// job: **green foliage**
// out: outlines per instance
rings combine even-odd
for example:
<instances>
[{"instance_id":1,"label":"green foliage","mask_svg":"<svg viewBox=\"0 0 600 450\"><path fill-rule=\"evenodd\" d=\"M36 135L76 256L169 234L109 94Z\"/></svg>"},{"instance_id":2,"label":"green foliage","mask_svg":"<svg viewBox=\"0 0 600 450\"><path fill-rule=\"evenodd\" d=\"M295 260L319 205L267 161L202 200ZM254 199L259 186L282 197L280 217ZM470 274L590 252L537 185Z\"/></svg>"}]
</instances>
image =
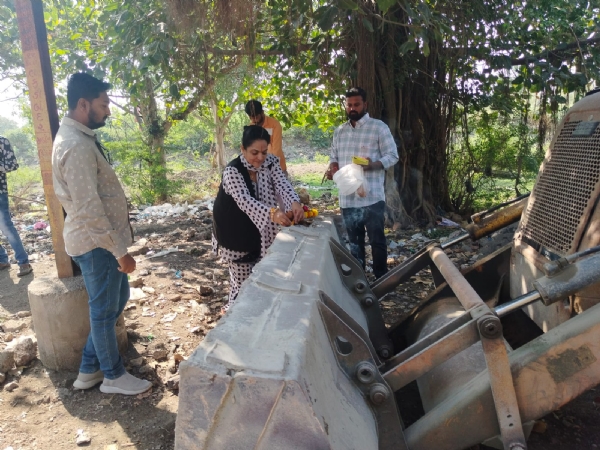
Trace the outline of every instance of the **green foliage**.
<instances>
[{"instance_id":1,"label":"green foliage","mask_svg":"<svg viewBox=\"0 0 600 450\"><path fill-rule=\"evenodd\" d=\"M212 125L209 121L201 119L198 115L191 115L184 121L179 121L172 127L168 136L165 141L165 147L169 155L175 155L179 153L192 153L196 155L204 155L210 150L212 138Z\"/></svg>"},{"instance_id":2,"label":"green foliage","mask_svg":"<svg viewBox=\"0 0 600 450\"><path fill-rule=\"evenodd\" d=\"M507 200L530 190L543 156L537 153L535 136L531 128L507 116L503 116L496 112L491 113L484 111L473 116L469 121L475 125L466 137L464 132L455 134L455 142L449 147L448 160L449 193L454 207L460 214L468 214Z\"/></svg>"},{"instance_id":3,"label":"green foliage","mask_svg":"<svg viewBox=\"0 0 600 450\"><path fill-rule=\"evenodd\" d=\"M322 154L318 152L314 154L314 160L316 163L325 164L329 164L329 160L330 158L328 154Z\"/></svg>"},{"instance_id":4,"label":"green foliage","mask_svg":"<svg viewBox=\"0 0 600 450\"><path fill-rule=\"evenodd\" d=\"M21 166L26 165L38 164L38 160L37 149L34 143L34 137L32 127L28 125L21 127L14 121L0 116L0 134L9 140L18 162Z\"/></svg>"},{"instance_id":5,"label":"green foliage","mask_svg":"<svg viewBox=\"0 0 600 450\"><path fill-rule=\"evenodd\" d=\"M20 46L15 44L19 42L19 33L13 1L2 1L0 4L0 80L6 79L14 81L19 81L23 79L24 75Z\"/></svg>"},{"instance_id":6,"label":"green foliage","mask_svg":"<svg viewBox=\"0 0 600 450\"><path fill-rule=\"evenodd\" d=\"M10 131L11 131L15 130L19 128L18 124L14 121L5 117L1 116L0 117L0 135L6 136L6 134Z\"/></svg>"},{"instance_id":7,"label":"green foliage","mask_svg":"<svg viewBox=\"0 0 600 450\"><path fill-rule=\"evenodd\" d=\"M338 196L339 192L335 184L330 181L326 181L322 186L321 181L324 173L304 173L293 178L294 186L297 187L305 187L308 191L312 199L313 198L319 198L326 192L330 192L334 196Z\"/></svg>"},{"instance_id":8,"label":"green foliage","mask_svg":"<svg viewBox=\"0 0 600 450\"><path fill-rule=\"evenodd\" d=\"M19 208L20 199L25 198L32 195L41 193L42 189L42 182L41 173L38 166L20 166L18 170L7 173L7 180L9 195L17 197L10 200L15 208Z\"/></svg>"},{"instance_id":9,"label":"green foliage","mask_svg":"<svg viewBox=\"0 0 600 450\"><path fill-rule=\"evenodd\" d=\"M10 141L20 166L37 164L39 160L36 147L30 133L23 129L16 129L7 132L4 136Z\"/></svg>"},{"instance_id":10,"label":"green foliage","mask_svg":"<svg viewBox=\"0 0 600 450\"><path fill-rule=\"evenodd\" d=\"M306 140L313 147L319 149L326 149L330 148L333 136L334 127L326 129L314 125L309 127L298 126L294 126L285 131L283 135L293 138Z\"/></svg>"},{"instance_id":11,"label":"green foliage","mask_svg":"<svg viewBox=\"0 0 600 450\"><path fill-rule=\"evenodd\" d=\"M238 153L242 142L243 130L244 126L248 125L249 122L248 117L243 111L239 111L234 113L229 122L229 131L226 137L226 141L230 148L235 152Z\"/></svg>"},{"instance_id":12,"label":"green foliage","mask_svg":"<svg viewBox=\"0 0 600 450\"><path fill-rule=\"evenodd\" d=\"M165 191L172 196L177 195L181 189L181 181L173 180L167 176L173 172L161 163L161 157L159 153L149 151L148 147L141 140L135 141L111 141L104 143L114 163L115 170L120 179L128 189L133 202L137 204L154 204Z\"/></svg>"}]
</instances>

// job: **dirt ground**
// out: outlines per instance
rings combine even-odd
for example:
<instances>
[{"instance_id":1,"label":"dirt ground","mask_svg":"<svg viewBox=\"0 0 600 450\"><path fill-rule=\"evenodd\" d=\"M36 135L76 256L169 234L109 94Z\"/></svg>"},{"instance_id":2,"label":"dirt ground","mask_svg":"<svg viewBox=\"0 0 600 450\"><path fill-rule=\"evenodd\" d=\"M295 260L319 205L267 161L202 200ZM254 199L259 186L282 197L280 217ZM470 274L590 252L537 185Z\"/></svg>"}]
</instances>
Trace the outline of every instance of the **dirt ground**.
<instances>
[{"instance_id":1,"label":"dirt ground","mask_svg":"<svg viewBox=\"0 0 600 450\"><path fill-rule=\"evenodd\" d=\"M228 276L226 268L210 252L210 211L201 207L192 217L140 219L135 227L140 240L136 244L138 267L131 280L146 297L130 302L125 314L129 340L128 352L124 357L128 371L154 382L151 392L131 397L101 394L98 387L85 391L78 391L71 388L77 372L56 372L45 369L38 359L9 373L5 382L0 384L0 450L75 449L78 433L89 436L88 448L107 450L130 449L172 449L178 403L177 366L179 361L189 356L219 319L219 311L228 292ZM534 450L591 449L600 444L599 418L600 394L593 390L539 422L529 441L529 448ZM23 233L28 252L36 255L33 275L17 279L15 270L0 272L0 344L20 336L33 334L26 288L33 278L55 273L48 232L41 230ZM386 321L391 324L411 309L415 302L432 288L431 277L424 271L382 301ZM425 229L390 232L389 267L399 264L428 239ZM471 263L487 251L493 251L501 242L488 241L478 244L467 243L450 253L458 266ZM10 392L2 388L14 380L19 386ZM334 200L325 200L316 206L322 211ZM16 323L19 330L8 332L3 326ZM156 256L160 251L178 249L163 256Z\"/></svg>"}]
</instances>

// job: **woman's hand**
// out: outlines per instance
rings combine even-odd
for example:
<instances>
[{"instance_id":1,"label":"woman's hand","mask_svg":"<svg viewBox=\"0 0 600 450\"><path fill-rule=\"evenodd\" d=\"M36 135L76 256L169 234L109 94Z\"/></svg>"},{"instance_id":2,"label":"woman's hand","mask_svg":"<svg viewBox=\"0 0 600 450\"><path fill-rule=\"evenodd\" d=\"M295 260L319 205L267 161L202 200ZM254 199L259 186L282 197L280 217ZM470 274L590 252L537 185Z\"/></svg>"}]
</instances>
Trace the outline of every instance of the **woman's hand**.
<instances>
[{"instance_id":1,"label":"woman's hand","mask_svg":"<svg viewBox=\"0 0 600 450\"><path fill-rule=\"evenodd\" d=\"M273 216L273 222L286 227L291 226L291 222L290 220L284 212L279 209L277 209Z\"/></svg>"},{"instance_id":2,"label":"woman's hand","mask_svg":"<svg viewBox=\"0 0 600 450\"><path fill-rule=\"evenodd\" d=\"M302 206L298 201L297 203L296 201L292 203L292 207L291 214L292 212L294 222L297 223L301 222L304 218L304 211Z\"/></svg>"}]
</instances>

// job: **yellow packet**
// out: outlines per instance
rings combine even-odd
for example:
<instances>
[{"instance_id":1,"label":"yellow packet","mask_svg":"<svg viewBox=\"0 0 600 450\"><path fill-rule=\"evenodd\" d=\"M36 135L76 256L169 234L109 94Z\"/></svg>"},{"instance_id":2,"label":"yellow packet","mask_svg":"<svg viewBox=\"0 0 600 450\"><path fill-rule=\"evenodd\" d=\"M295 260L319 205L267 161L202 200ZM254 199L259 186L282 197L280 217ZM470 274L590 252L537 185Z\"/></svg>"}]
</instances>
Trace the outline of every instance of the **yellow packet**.
<instances>
[{"instance_id":1,"label":"yellow packet","mask_svg":"<svg viewBox=\"0 0 600 450\"><path fill-rule=\"evenodd\" d=\"M368 165L369 163L369 162L366 158L355 156L353 156L352 159L352 163L360 165Z\"/></svg>"}]
</instances>

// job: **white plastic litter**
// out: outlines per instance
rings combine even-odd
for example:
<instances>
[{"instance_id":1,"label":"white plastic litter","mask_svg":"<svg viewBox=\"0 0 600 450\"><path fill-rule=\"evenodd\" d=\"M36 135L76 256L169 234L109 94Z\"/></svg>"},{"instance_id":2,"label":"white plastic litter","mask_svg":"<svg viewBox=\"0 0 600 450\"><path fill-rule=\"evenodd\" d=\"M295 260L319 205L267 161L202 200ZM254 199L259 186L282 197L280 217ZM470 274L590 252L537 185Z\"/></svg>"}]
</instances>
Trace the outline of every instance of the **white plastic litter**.
<instances>
[{"instance_id":1,"label":"white plastic litter","mask_svg":"<svg viewBox=\"0 0 600 450\"><path fill-rule=\"evenodd\" d=\"M166 313L160 321L162 323L166 323L171 322L176 318L177 314L178 313L168 313L167 315Z\"/></svg>"},{"instance_id":2,"label":"white plastic litter","mask_svg":"<svg viewBox=\"0 0 600 450\"><path fill-rule=\"evenodd\" d=\"M446 218L442 218L440 222L438 224L439 226L450 227L455 227L460 228L460 225L455 222L450 220Z\"/></svg>"},{"instance_id":3,"label":"white plastic litter","mask_svg":"<svg viewBox=\"0 0 600 450\"><path fill-rule=\"evenodd\" d=\"M172 247L174 248L169 248L165 250L161 251L157 253L152 254L151 256L147 256L146 259L149 259L164 256L170 253L177 252L179 251L178 247Z\"/></svg>"},{"instance_id":4,"label":"white plastic litter","mask_svg":"<svg viewBox=\"0 0 600 450\"><path fill-rule=\"evenodd\" d=\"M138 288L131 288L130 286L130 300L138 300L146 297L146 295L142 289Z\"/></svg>"},{"instance_id":5,"label":"white plastic litter","mask_svg":"<svg viewBox=\"0 0 600 450\"><path fill-rule=\"evenodd\" d=\"M338 187L340 195L349 195L354 193L363 186L364 176L363 169L360 165L354 164L350 164L343 167L333 175L333 179ZM364 193L364 186L363 191Z\"/></svg>"},{"instance_id":6,"label":"white plastic litter","mask_svg":"<svg viewBox=\"0 0 600 450\"><path fill-rule=\"evenodd\" d=\"M188 205L188 203L180 204L178 203L174 205L167 203L160 205L146 207L141 212L141 218L148 217L177 217L181 215L193 216L203 207L207 208L212 211L214 199L209 199L207 200L197 200L192 204Z\"/></svg>"}]
</instances>

